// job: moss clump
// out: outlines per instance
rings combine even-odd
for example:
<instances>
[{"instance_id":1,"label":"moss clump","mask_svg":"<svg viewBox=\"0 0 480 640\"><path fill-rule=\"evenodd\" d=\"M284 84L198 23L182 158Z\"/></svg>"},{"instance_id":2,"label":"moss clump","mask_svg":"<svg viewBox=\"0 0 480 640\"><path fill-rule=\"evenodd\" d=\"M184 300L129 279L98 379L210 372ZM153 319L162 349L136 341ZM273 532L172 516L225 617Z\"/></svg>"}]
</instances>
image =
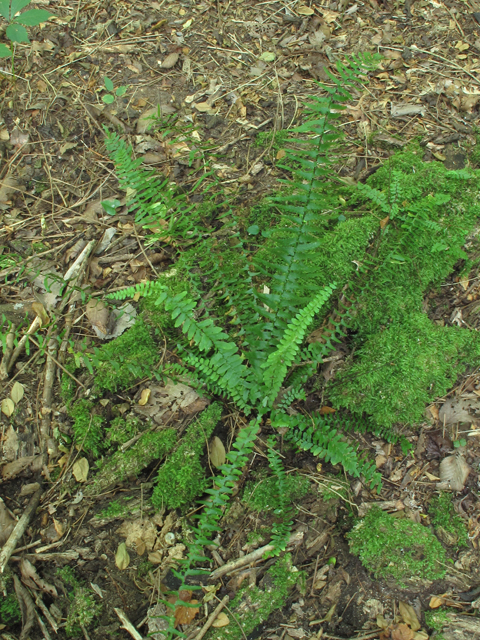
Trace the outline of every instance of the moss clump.
<instances>
[{"instance_id":1,"label":"moss clump","mask_svg":"<svg viewBox=\"0 0 480 640\"><path fill-rule=\"evenodd\" d=\"M0 623L9 627L21 622L22 616L18 601L14 589L12 574L7 567L7 569L0 581L0 592L3 592L0 601Z\"/></svg>"},{"instance_id":2,"label":"moss clump","mask_svg":"<svg viewBox=\"0 0 480 640\"><path fill-rule=\"evenodd\" d=\"M468 531L462 518L456 513L449 494L442 493L437 497L433 498L429 506L428 512L431 518L432 523L435 528L437 534L444 542L448 539L451 545L457 549L461 547L468 547Z\"/></svg>"},{"instance_id":3,"label":"moss clump","mask_svg":"<svg viewBox=\"0 0 480 640\"><path fill-rule=\"evenodd\" d=\"M372 416L375 422L385 428L390 428L397 422L413 424L422 420L425 407L433 398L444 395L455 382L457 376L467 365L477 360L480 354L480 340L475 332L453 327L440 327L433 324L425 314L418 313L411 316L402 323L387 328L368 338L355 354L355 360L337 375L336 379L329 387L329 397L335 407L344 407L356 414L366 413Z\"/></svg>"},{"instance_id":4,"label":"moss clump","mask_svg":"<svg viewBox=\"0 0 480 640\"><path fill-rule=\"evenodd\" d=\"M118 451L105 461L101 469L94 479L93 483L85 488L85 495L91 495L101 493L111 486L124 481L130 476L137 477L152 461L161 459L174 447L176 440L176 431L171 427L160 431L145 433L131 448L124 452Z\"/></svg>"},{"instance_id":5,"label":"moss clump","mask_svg":"<svg viewBox=\"0 0 480 640\"><path fill-rule=\"evenodd\" d=\"M372 507L364 518L358 522L347 535L350 545L351 552L359 557L363 565L377 577L392 577L400 584L407 579L418 578L430 580L435 580L444 577L445 569L441 567L445 562L445 552L441 544L430 530L405 518L396 518L382 511L377 507Z\"/></svg>"},{"instance_id":6,"label":"moss clump","mask_svg":"<svg viewBox=\"0 0 480 640\"><path fill-rule=\"evenodd\" d=\"M443 628L449 624L449 620L447 614L449 610L442 607L434 610L429 610L425 611L425 622L428 628L436 632L435 636L435 640L443 640L444 638L443 634L439 633L443 630Z\"/></svg>"},{"instance_id":7,"label":"moss clump","mask_svg":"<svg viewBox=\"0 0 480 640\"><path fill-rule=\"evenodd\" d=\"M60 385L62 399L68 407L73 400L77 391L78 387L77 383L70 376L63 372L61 378L61 387ZM65 368L70 374L74 375L77 369L77 367L74 359L72 359L65 364Z\"/></svg>"},{"instance_id":8,"label":"moss clump","mask_svg":"<svg viewBox=\"0 0 480 640\"><path fill-rule=\"evenodd\" d=\"M263 588L254 585L248 586L240 590L229 606L236 618L236 623L232 621L227 627L210 632L207 637L208 640L242 640L247 637L276 610L284 606L289 592L296 584L302 575L291 563L291 554L287 554L279 560L266 572L263 582Z\"/></svg>"},{"instance_id":9,"label":"moss clump","mask_svg":"<svg viewBox=\"0 0 480 640\"><path fill-rule=\"evenodd\" d=\"M115 518L130 512L130 516L131 515L128 503L129 498L125 498L122 500L112 500L109 505L97 514L96 515L97 518Z\"/></svg>"},{"instance_id":10,"label":"moss clump","mask_svg":"<svg viewBox=\"0 0 480 640\"><path fill-rule=\"evenodd\" d=\"M125 418L119 417L115 418L111 421L109 426L106 430L106 437L109 443L122 445L127 442L132 438L145 429L147 425L141 421L137 416L130 415Z\"/></svg>"},{"instance_id":11,"label":"moss clump","mask_svg":"<svg viewBox=\"0 0 480 640\"><path fill-rule=\"evenodd\" d=\"M77 578L73 569L68 565L57 570L57 576L70 588L67 592L68 602L69 600L67 619L65 629L67 637L74 637L86 635L82 632L87 629L101 610L101 604L96 602L93 594L88 588L84 587Z\"/></svg>"},{"instance_id":12,"label":"moss clump","mask_svg":"<svg viewBox=\"0 0 480 640\"><path fill-rule=\"evenodd\" d=\"M251 508L257 511L263 511L272 512L281 508L284 502L291 503L299 500L308 493L310 484L306 477L296 473L285 475L284 488L284 500L281 502L278 492L278 485L277 478L273 476L258 480L253 480L246 483L243 495L243 501Z\"/></svg>"},{"instance_id":13,"label":"moss clump","mask_svg":"<svg viewBox=\"0 0 480 640\"><path fill-rule=\"evenodd\" d=\"M158 359L157 346L152 336L152 332L142 318L138 318L134 326L129 329L123 334L114 340L98 349L94 360L97 367L95 381L99 389L110 391L126 388L133 384L136 380L145 376L149 376L155 363Z\"/></svg>"},{"instance_id":14,"label":"moss clump","mask_svg":"<svg viewBox=\"0 0 480 640\"><path fill-rule=\"evenodd\" d=\"M169 509L181 508L191 503L195 498L203 493L206 487L205 470L200 461L207 442L221 416L221 404L215 403L205 410L201 414L188 428L179 445L175 451L160 469L152 497L152 503L157 508L164 506Z\"/></svg>"},{"instance_id":15,"label":"moss clump","mask_svg":"<svg viewBox=\"0 0 480 640\"><path fill-rule=\"evenodd\" d=\"M75 436L75 441L77 445L82 447L84 451L98 457L103 449L104 445L104 432L103 425L105 421L103 417L96 413L93 402L83 399L76 402L70 410L70 414L74 421L72 426Z\"/></svg>"}]
</instances>

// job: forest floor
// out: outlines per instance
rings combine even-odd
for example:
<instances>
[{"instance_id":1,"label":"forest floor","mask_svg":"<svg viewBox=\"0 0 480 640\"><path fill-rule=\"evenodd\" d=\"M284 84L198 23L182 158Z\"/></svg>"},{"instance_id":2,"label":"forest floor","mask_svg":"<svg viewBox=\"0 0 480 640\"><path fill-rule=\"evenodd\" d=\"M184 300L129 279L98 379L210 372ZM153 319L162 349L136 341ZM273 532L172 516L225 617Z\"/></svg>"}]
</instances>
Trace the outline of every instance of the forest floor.
<instances>
[{"instance_id":1,"label":"forest floor","mask_svg":"<svg viewBox=\"0 0 480 640\"><path fill-rule=\"evenodd\" d=\"M296 124L304 100L319 91L316 81L328 80L324 69L334 69L335 60L351 53L378 52L385 58L341 116L346 143L338 175L353 184L364 179L412 138L421 138L426 158L444 162L448 168L461 168L474 144L480 94L480 11L470 1L343 2L219 0L143 2L40 2L57 17L30 30L31 42L16 46L14 78L5 59L0 74L0 314L20 328L25 317L36 332L43 316L48 330L40 329L0 385L0 401L11 397L15 383L17 395L1 414L0 541L3 545L34 495L40 497L23 537L18 540L8 565L33 596L33 628L22 637L22 624L0 624L0 638L63 638L69 574L58 570L70 565L103 613L76 638L143 638L153 631L147 615L159 597L169 550L160 544L170 532L181 537L182 519L177 512L155 514L149 504L154 464L138 478L93 497L85 495L93 470L77 484L71 472L80 452L57 444L51 435L68 429L69 420L59 386L66 354L59 350L54 363L39 346L39 336L48 344L51 317L61 329L67 321L71 338L91 346L101 344L82 299L62 299L61 281L75 263L84 289L97 298L170 269L175 261L175 247L145 244L147 233L126 211L107 216L100 202L123 197L105 148L105 126L125 134L141 161L180 185L189 185L188 161L180 145L174 153L147 130L149 114L188 116L202 142L225 159L212 165L218 179L234 202L246 207L277 187L284 144L281 133ZM255 630L251 639L330 638L425 640L435 631L425 621L425 611L448 607L442 630L445 640L480 638L479 602L480 568L479 440L475 420L480 374L475 370L459 380L450 394L431 405L418 432L408 436L414 451L408 454L378 438L360 436L384 477L380 496L307 454L286 457L287 469L302 472L316 488L298 501L291 563L305 574L305 584L291 592L286 605ZM366 513L370 502L419 522L427 516L429 500L437 491L440 461L455 451L453 443L460 443L470 473L452 500L468 529L468 547L458 549L443 539L451 563L445 579L399 586L384 579L375 579L350 552L345 536L354 515ZM479 273L472 271L466 280L453 276L428 303L430 317L440 322L478 327ZM249 511L237 500L223 524L217 561L235 560L259 545L246 536L269 518ZM162 402L174 426L181 428L203 408L197 395L182 404L168 392ZM243 581L260 582L268 565L262 561L233 577L225 577L216 596L235 595ZM104 396L105 405L131 408L141 400L142 385ZM224 443L231 442L237 419L226 411L215 433ZM207 607L202 606L182 629L193 640L206 622ZM105 78L127 91L107 105ZM91 380L86 369L75 382L79 393L86 393ZM116 551L126 539L131 562L124 568ZM40 439L50 437L48 467L39 453ZM257 472L266 462L260 449L249 467ZM58 274L57 288L44 286L46 273ZM470 406L461 419L453 410L462 402ZM135 545L148 528L154 542ZM110 505L115 502L129 506L115 515ZM131 622L123 630L116 608ZM182 552L181 545L172 546L169 559Z\"/></svg>"}]
</instances>

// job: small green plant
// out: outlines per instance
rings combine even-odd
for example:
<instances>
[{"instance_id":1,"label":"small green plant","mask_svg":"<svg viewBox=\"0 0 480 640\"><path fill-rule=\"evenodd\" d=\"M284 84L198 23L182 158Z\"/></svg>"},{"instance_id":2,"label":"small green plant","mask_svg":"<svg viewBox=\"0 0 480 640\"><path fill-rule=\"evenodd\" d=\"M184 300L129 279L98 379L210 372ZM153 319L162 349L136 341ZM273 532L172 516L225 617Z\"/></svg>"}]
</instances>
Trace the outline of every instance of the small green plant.
<instances>
[{"instance_id":1,"label":"small green plant","mask_svg":"<svg viewBox=\"0 0 480 640\"><path fill-rule=\"evenodd\" d=\"M436 632L435 637L434 635L435 640L444 640L444 636L441 632L446 625L447 627L449 620L447 614L450 610L445 608L441 607L440 608L425 611L425 622L428 628Z\"/></svg>"},{"instance_id":2,"label":"small green plant","mask_svg":"<svg viewBox=\"0 0 480 640\"><path fill-rule=\"evenodd\" d=\"M445 552L442 546L435 536L429 529L406 518L395 518L374 505L365 517L361 519L347 535L352 553L358 556L364 567L373 572L376 577L392 577L401 585L405 580L417 578L431 580L443 578L445 574Z\"/></svg>"},{"instance_id":3,"label":"small green plant","mask_svg":"<svg viewBox=\"0 0 480 640\"><path fill-rule=\"evenodd\" d=\"M203 493L207 485L205 474L205 465L202 465L200 459L205 449L207 443L221 416L222 406L218 403L214 403L202 412L200 416L189 426L179 445L160 469L157 478L152 497L152 503L159 510L162 506L168 509L182 508L189 505L192 501Z\"/></svg>"},{"instance_id":4,"label":"small green plant","mask_svg":"<svg viewBox=\"0 0 480 640\"><path fill-rule=\"evenodd\" d=\"M81 635L86 635L86 629L90 626L94 619L101 611L101 604L96 602L93 594L87 587L83 586L76 576L75 571L68 565L57 569L57 576L70 588L67 592L68 602L68 611L65 629L67 637L73 637Z\"/></svg>"},{"instance_id":5,"label":"small green plant","mask_svg":"<svg viewBox=\"0 0 480 640\"><path fill-rule=\"evenodd\" d=\"M112 500L107 507L100 511L96 516L98 518L115 518L124 514L127 513L129 508L127 503L127 499L120 501L116 500Z\"/></svg>"},{"instance_id":6,"label":"small green plant","mask_svg":"<svg viewBox=\"0 0 480 640\"><path fill-rule=\"evenodd\" d=\"M261 512L273 512L281 508L281 502L277 484L276 476L262 477L263 474L256 479L248 480L245 485L242 500L251 509ZM310 485L307 477L297 473L290 473L285 475L283 483L283 493L286 501L290 504L299 500L308 493Z\"/></svg>"},{"instance_id":7,"label":"small green plant","mask_svg":"<svg viewBox=\"0 0 480 640\"><path fill-rule=\"evenodd\" d=\"M290 138L290 131L283 129L278 131L269 131L259 132L256 137L255 141L255 145L259 147L267 147L270 145L273 150L277 151L284 148Z\"/></svg>"},{"instance_id":8,"label":"small green plant","mask_svg":"<svg viewBox=\"0 0 480 640\"><path fill-rule=\"evenodd\" d=\"M450 495L446 493L440 493L440 495L431 500L428 510L432 523L437 533L442 540L449 539L451 543L455 548L468 547L468 533L466 525L464 521L456 512Z\"/></svg>"},{"instance_id":9,"label":"small green plant","mask_svg":"<svg viewBox=\"0 0 480 640\"><path fill-rule=\"evenodd\" d=\"M125 95L128 87L126 86L118 86L115 90L112 80L105 76L104 79L104 85L107 93L102 96L102 101L106 104L112 104L116 98Z\"/></svg>"},{"instance_id":10,"label":"small green plant","mask_svg":"<svg viewBox=\"0 0 480 640\"><path fill-rule=\"evenodd\" d=\"M21 622L22 616L19 604L14 589L12 574L8 569L2 576L0 580L0 593L2 593L2 597L0 599L0 623L7 626L12 626Z\"/></svg>"},{"instance_id":11,"label":"small green plant","mask_svg":"<svg viewBox=\"0 0 480 640\"><path fill-rule=\"evenodd\" d=\"M15 45L18 43L26 43L30 42L25 26L36 26L47 20L54 15L44 9L31 9L19 14L22 9L29 5L31 0L0 0L0 15L5 19L8 24L6 31L7 38ZM15 53L4 44L0 42L0 58L8 57L12 57L12 66Z\"/></svg>"},{"instance_id":12,"label":"small green plant","mask_svg":"<svg viewBox=\"0 0 480 640\"><path fill-rule=\"evenodd\" d=\"M102 416L96 413L93 402L83 399L76 402L70 409L70 414L74 420L72 427L75 435L75 443L83 449L86 453L90 453L95 457L99 456L104 447L104 429L103 427L105 420Z\"/></svg>"}]
</instances>

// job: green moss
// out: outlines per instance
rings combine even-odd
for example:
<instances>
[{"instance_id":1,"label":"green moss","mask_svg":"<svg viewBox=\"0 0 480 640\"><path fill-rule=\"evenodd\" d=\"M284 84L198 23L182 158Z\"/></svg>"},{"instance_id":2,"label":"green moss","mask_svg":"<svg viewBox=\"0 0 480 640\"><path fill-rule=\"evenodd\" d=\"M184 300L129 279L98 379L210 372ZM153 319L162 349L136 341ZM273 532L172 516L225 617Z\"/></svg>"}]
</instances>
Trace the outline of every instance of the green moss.
<instances>
[{"instance_id":1,"label":"green moss","mask_svg":"<svg viewBox=\"0 0 480 640\"><path fill-rule=\"evenodd\" d=\"M339 373L328 389L329 398L336 408L345 407L355 414L367 413L372 416L375 422L385 428L390 428L397 422L414 424L422 420L425 407L433 398L444 395L467 365L472 365L479 360L480 352L480 340L477 333L454 327L441 327L433 324L425 314L417 313L405 319L401 325L395 324L368 338L355 354L354 360Z\"/></svg>"},{"instance_id":2,"label":"green moss","mask_svg":"<svg viewBox=\"0 0 480 640\"><path fill-rule=\"evenodd\" d=\"M78 587L70 604L65 629L67 637L73 637L83 635L83 628L86 629L90 626L94 619L101 611L101 604L96 602L92 593L85 587Z\"/></svg>"},{"instance_id":3,"label":"green moss","mask_svg":"<svg viewBox=\"0 0 480 640\"><path fill-rule=\"evenodd\" d=\"M443 630L443 628L449 624L447 614L449 610L442 607L437 609L425 611L425 622L428 628L433 631L437 632L435 635L435 640L443 640L444 638L443 634L439 633Z\"/></svg>"},{"instance_id":4,"label":"green moss","mask_svg":"<svg viewBox=\"0 0 480 640\"><path fill-rule=\"evenodd\" d=\"M272 144L271 148L276 151L283 149L289 140L290 136L290 131L283 129L276 131L262 131L258 133L255 139L255 145L258 147L267 147Z\"/></svg>"},{"instance_id":5,"label":"green moss","mask_svg":"<svg viewBox=\"0 0 480 640\"><path fill-rule=\"evenodd\" d=\"M105 419L97 413L93 402L83 399L76 402L70 409L70 414L74 421L72 428L75 435L75 442L77 446L81 446L86 453L91 453L95 458L99 456L104 447L104 431L103 426Z\"/></svg>"},{"instance_id":6,"label":"green moss","mask_svg":"<svg viewBox=\"0 0 480 640\"><path fill-rule=\"evenodd\" d=\"M287 554L279 560L266 572L263 582L263 588L253 585L248 586L240 590L230 604L229 608L235 616L236 620L231 622L227 627L209 632L206 640L243 640L247 637L275 611L285 605L289 592L296 584L302 575L291 563L291 554Z\"/></svg>"},{"instance_id":7,"label":"green moss","mask_svg":"<svg viewBox=\"0 0 480 640\"><path fill-rule=\"evenodd\" d=\"M464 521L455 511L450 494L442 493L437 497L433 498L429 505L428 512L431 518L432 523L435 528L437 533L442 540L449 539L451 543L455 548L468 547L468 532Z\"/></svg>"},{"instance_id":8,"label":"green moss","mask_svg":"<svg viewBox=\"0 0 480 640\"><path fill-rule=\"evenodd\" d=\"M152 462L163 458L174 447L176 440L176 431L171 427L160 431L145 433L131 448L124 452L118 451L108 458L103 464L100 470L95 477L93 483L85 488L85 495L100 494L108 488L124 481L131 476L136 477Z\"/></svg>"},{"instance_id":9,"label":"green moss","mask_svg":"<svg viewBox=\"0 0 480 640\"><path fill-rule=\"evenodd\" d=\"M78 389L78 385L70 376L63 372L61 378L61 383L60 387L62 399L68 407L73 400ZM64 365L65 369L70 373L74 375L77 369L77 367L74 359L72 359Z\"/></svg>"},{"instance_id":10,"label":"green moss","mask_svg":"<svg viewBox=\"0 0 480 640\"><path fill-rule=\"evenodd\" d=\"M122 335L101 347L96 353L96 369L95 382L99 389L111 391L115 391L129 387L138 379L150 375L154 365L159 358L156 344L152 336L152 332L141 318L137 318L136 323Z\"/></svg>"},{"instance_id":11,"label":"green moss","mask_svg":"<svg viewBox=\"0 0 480 640\"><path fill-rule=\"evenodd\" d=\"M13 577L8 567L5 573L1 576L0 583L0 592L7 593L0 598L0 623L9 627L21 622L22 616L18 601L14 590Z\"/></svg>"},{"instance_id":12,"label":"green moss","mask_svg":"<svg viewBox=\"0 0 480 640\"><path fill-rule=\"evenodd\" d=\"M119 417L115 418L111 421L109 426L106 430L106 436L109 443L122 445L128 441L146 428L148 424L143 423L138 417L130 415L125 418Z\"/></svg>"},{"instance_id":13,"label":"green moss","mask_svg":"<svg viewBox=\"0 0 480 640\"><path fill-rule=\"evenodd\" d=\"M377 577L393 577L400 585L405 580L418 578L432 580L443 578L446 572L443 566L445 562L445 552L442 546L434 535L429 529L406 518L396 518L384 512L377 507L372 507L364 518L359 521L347 535L350 545L351 552L359 557L363 565Z\"/></svg>"},{"instance_id":14,"label":"green moss","mask_svg":"<svg viewBox=\"0 0 480 640\"><path fill-rule=\"evenodd\" d=\"M127 498L120 501L116 500L111 501L108 506L101 511L95 516L98 518L114 518L125 514L129 512L129 505L127 504L128 500Z\"/></svg>"},{"instance_id":15,"label":"green moss","mask_svg":"<svg viewBox=\"0 0 480 640\"><path fill-rule=\"evenodd\" d=\"M205 469L200 460L210 437L221 416L221 404L215 403L209 407L189 426L178 447L159 470L152 498L153 505L157 508L164 506L168 509L180 508L188 505L197 497L203 493L206 487Z\"/></svg>"},{"instance_id":16,"label":"green moss","mask_svg":"<svg viewBox=\"0 0 480 640\"><path fill-rule=\"evenodd\" d=\"M247 481L243 494L243 501L251 508L258 511L263 511L272 512L282 507L280 498L278 495L278 486L276 476L271 476L255 480ZM292 473L285 476L284 489L285 500L290 503L300 500L309 490L310 484L308 480L305 476L296 473Z\"/></svg>"}]
</instances>

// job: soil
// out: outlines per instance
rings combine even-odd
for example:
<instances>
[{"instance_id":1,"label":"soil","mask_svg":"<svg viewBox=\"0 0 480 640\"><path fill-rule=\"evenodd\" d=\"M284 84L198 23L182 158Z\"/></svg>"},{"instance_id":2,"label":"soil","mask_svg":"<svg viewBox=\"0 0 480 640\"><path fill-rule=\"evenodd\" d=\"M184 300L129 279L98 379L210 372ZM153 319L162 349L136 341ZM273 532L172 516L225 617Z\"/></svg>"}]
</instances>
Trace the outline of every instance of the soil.
<instances>
[{"instance_id":1,"label":"soil","mask_svg":"<svg viewBox=\"0 0 480 640\"><path fill-rule=\"evenodd\" d=\"M32 301L72 323L71 336L90 345L101 344L78 301L73 314L58 308L58 296L28 274L53 268L61 278L90 241L99 241L107 229L115 227L117 236L101 258L91 256L82 280L97 297L154 276L174 264L175 248L164 245L146 246L144 230L123 210L113 216L105 215L100 202L122 196L104 145L104 126L126 135L142 162L182 186L190 180L186 160L146 132L140 116L150 109L187 116L214 153L224 155L214 172L237 206L248 206L277 185L284 173L275 163L281 149L255 144L260 132L278 132L296 125L304 100L320 90L316 81L328 80L325 70L335 70L335 60L364 51L380 52L385 58L361 93L355 92L341 123L346 136L339 176L350 182L363 180L408 140L421 136L426 158L444 161L449 168L461 167L476 142L474 133L480 99L480 33L478 8L467 2L405 2L327 3L223 1L179 2L39 2L57 17L39 27L29 28L31 42L15 47L15 77L7 60L0 71L0 276L0 313L18 325L27 312L30 324L36 317ZM323 494L311 492L299 502L294 530L304 533L301 543L291 549L293 565L306 573L306 584L290 595L287 604L249 637L288 640L292 638L396 638L400 601L412 604L422 627L433 596L453 610L444 637L480 638L480 626L471 625L478 610L462 594L480 585L480 503L478 495L480 444L474 426L439 420L439 411L448 398L440 398L430 409L419 432L405 434L414 447L410 455L371 436L356 436L361 446L375 456L384 481L380 496L305 453L286 461L288 470L308 474L313 487L329 478L345 484L346 492L325 502ZM11 392L15 378L26 390L13 418L1 413L3 448L1 496L13 519L20 518L40 483L42 499L8 564L33 596L32 603L44 626L35 621L29 638L67 637L64 625L71 589L57 569L72 565L80 584L90 585L103 610L95 626L81 631L85 638L131 638L114 609L122 609L141 638L148 635L147 612L160 595L160 582L173 586L165 559L149 563L146 550L129 548L130 565L120 570L114 558L129 529L141 521L151 522L156 535L183 535L181 514L154 514L149 502L156 465L151 465L143 475L95 498L85 497L70 471L53 482L51 474L63 454L53 442L48 468L38 455L40 439L68 423L60 392L58 366L50 399L44 393L50 360L33 342L0 387L2 400ZM458 551L446 544L450 564L444 581L399 585L372 577L350 553L345 536L357 512L373 501L418 522L427 517L429 500L437 491L439 461L453 451L452 442L468 436L464 455L471 471L462 490L452 494L452 501L469 528L469 547ZM479 274L472 271L466 281L456 275L425 303L432 318L439 323L478 327ZM247 552L247 534L269 518L247 513L237 498L223 527L218 553L226 562ZM470 399L479 395L480 374L475 370L459 380L449 397ZM216 433L225 442L231 442L235 425L227 405ZM105 105L105 75L117 87L126 86L126 94ZM139 386L120 394L105 395L112 404L138 400ZM217 593L218 598L238 592L240 579L226 577ZM113 500L125 500L131 515L104 516ZM171 410L171 424L181 429L195 415ZM22 624L0 627L1 638L22 638ZM193 639L205 622L204 609L184 631ZM240 578L259 582L266 568L261 562ZM249 469L255 471L266 463L260 444ZM10 423L18 436L13 455L6 450ZM32 563L42 580L26 577L25 560ZM78 382L88 388L91 380L83 374ZM12 254L21 257L15 266L8 262ZM152 256L162 253L162 261L152 265ZM51 604L61 611L56 623ZM395 116L398 104L410 107ZM314 587L319 572L324 582Z\"/></svg>"}]
</instances>

